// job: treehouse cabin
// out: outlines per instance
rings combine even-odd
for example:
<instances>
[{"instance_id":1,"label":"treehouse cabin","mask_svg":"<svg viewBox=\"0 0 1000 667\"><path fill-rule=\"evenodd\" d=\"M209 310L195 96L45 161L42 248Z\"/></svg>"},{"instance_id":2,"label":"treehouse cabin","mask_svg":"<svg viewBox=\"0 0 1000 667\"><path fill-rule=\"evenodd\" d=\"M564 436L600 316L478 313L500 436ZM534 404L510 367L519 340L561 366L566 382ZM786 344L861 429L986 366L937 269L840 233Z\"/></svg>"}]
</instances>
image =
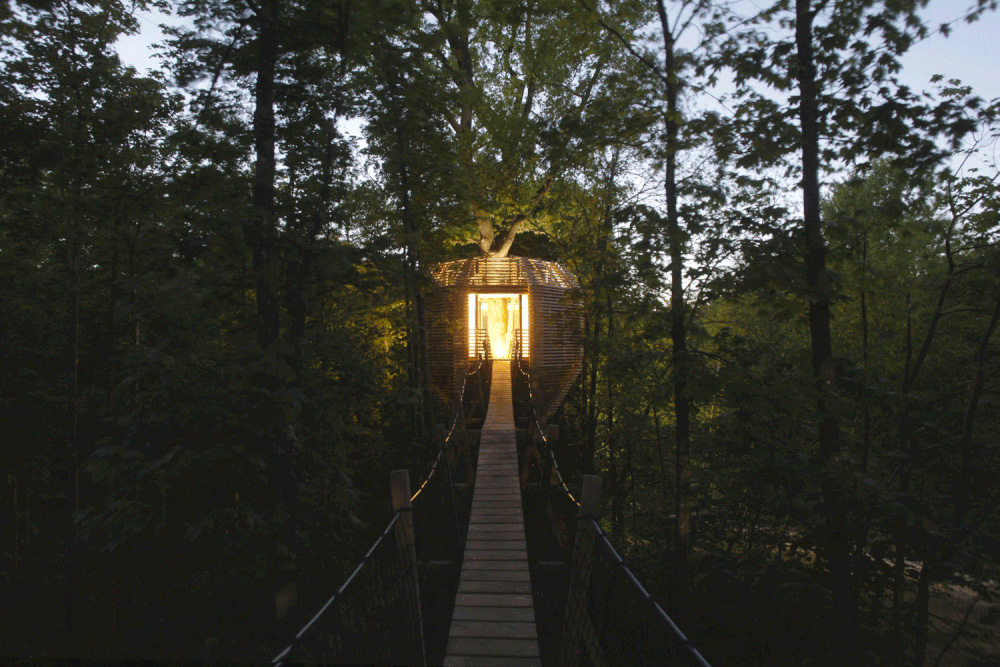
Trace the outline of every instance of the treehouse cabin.
<instances>
[{"instance_id":1,"label":"treehouse cabin","mask_svg":"<svg viewBox=\"0 0 1000 667\"><path fill-rule=\"evenodd\" d=\"M520 257L461 259L436 265L430 269L434 285L427 293L426 310L431 381L439 397L447 406L452 392L460 386L462 375L482 357L497 359L523 358L529 362L538 393L539 416L548 419L555 413L579 372L582 359L582 306L577 280L560 263Z\"/></svg>"}]
</instances>

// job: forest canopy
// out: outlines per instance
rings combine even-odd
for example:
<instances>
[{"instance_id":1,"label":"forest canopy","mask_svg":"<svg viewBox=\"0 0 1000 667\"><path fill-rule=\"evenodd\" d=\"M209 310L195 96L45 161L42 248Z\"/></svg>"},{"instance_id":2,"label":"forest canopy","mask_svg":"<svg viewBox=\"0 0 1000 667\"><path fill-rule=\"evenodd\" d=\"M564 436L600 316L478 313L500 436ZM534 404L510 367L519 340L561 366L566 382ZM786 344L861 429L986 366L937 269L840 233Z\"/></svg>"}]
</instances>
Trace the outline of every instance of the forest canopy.
<instances>
[{"instance_id":1,"label":"forest canopy","mask_svg":"<svg viewBox=\"0 0 1000 667\"><path fill-rule=\"evenodd\" d=\"M0 6L0 402L0 655L25 658L262 661L351 571L388 520L388 471L403 468L426 473L445 410L429 388L425 300L433 263L457 259L517 255L561 262L578 278L584 311L582 371L558 414L560 463L575 489L585 473L603 477L602 529L638 576L713 665L985 665L1000 662L1000 409L1000 165L996 163L1000 99L985 99L955 72L942 72L918 89L904 83L904 56L916 43L958 32L997 9L995 0L978 0L943 26L928 22L924 0L805 0L731 4L700 0L155 0L13 0ZM174 14L152 70L142 73L122 59L117 46L153 10Z\"/></svg>"}]
</instances>

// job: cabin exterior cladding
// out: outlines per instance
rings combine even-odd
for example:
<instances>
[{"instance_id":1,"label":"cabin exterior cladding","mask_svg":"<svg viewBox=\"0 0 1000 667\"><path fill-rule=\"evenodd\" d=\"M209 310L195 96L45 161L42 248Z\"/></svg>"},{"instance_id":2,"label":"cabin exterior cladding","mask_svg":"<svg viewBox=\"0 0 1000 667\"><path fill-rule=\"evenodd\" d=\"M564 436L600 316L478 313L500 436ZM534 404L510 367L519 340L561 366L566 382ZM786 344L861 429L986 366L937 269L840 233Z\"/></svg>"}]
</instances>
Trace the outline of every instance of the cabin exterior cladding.
<instances>
[{"instance_id":1,"label":"cabin exterior cladding","mask_svg":"<svg viewBox=\"0 0 1000 667\"><path fill-rule=\"evenodd\" d=\"M431 267L432 287L427 294L428 354L432 384L444 405L448 405L452 393L461 381L459 373L465 373L469 363L468 299L470 294L526 294L529 306L528 347L532 377L537 383L539 416L547 420L553 416L579 373L582 361L582 300L577 280L564 266L556 262L514 256L502 258L477 258L447 262Z\"/></svg>"}]
</instances>

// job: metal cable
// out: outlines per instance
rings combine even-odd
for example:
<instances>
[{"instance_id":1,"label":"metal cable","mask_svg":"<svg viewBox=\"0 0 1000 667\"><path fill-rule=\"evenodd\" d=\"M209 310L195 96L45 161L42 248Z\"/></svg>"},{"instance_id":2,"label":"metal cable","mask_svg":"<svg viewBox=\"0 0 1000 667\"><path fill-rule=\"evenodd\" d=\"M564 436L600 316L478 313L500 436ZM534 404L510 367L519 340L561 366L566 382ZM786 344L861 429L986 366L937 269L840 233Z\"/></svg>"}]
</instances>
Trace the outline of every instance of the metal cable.
<instances>
[{"instance_id":1,"label":"metal cable","mask_svg":"<svg viewBox=\"0 0 1000 667\"><path fill-rule=\"evenodd\" d=\"M375 541L353 571L330 598L323 604L319 610L297 633L291 643L282 650L271 662L276 667L281 665L292 656L295 661L302 661L301 650L303 642L310 639L311 630L325 618L329 619L338 613L347 592L366 575L366 568L376 555L382 557L383 543L390 532L399 525L401 512L412 512L412 508L401 508L394 513L387 526ZM467 385L467 379L482 370L484 359L479 356L479 362L474 369L464 374L459 392L459 398L449 431L436 456L428 474L410 500L412 505L425 491L436 476L443 457L447 457L447 449L451 446L460 415ZM381 577L382 582L374 588L395 588L397 597L410 588L403 586L395 585ZM352 625L364 625L364 619L352 619L343 621ZM344 653L343 647L339 645L337 654L354 655L348 651ZM448 477L451 482L450 462L445 461L449 466ZM368 589L374 585L370 582L363 582ZM372 577L380 578L378 573L372 573ZM328 656L333 654L328 651L322 655ZM458 545L461 549L461 539L459 535ZM454 497L451 504L456 507ZM399 661L395 659L389 662Z\"/></svg>"}]
</instances>

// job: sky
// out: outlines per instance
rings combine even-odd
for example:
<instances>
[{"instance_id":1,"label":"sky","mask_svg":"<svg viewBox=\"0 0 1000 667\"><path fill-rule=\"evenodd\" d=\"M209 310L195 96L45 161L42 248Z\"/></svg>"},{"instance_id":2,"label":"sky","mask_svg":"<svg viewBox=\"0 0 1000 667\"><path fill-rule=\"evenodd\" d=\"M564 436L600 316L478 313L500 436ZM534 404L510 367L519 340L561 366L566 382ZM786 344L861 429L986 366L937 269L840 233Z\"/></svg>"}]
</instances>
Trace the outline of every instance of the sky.
<instances>
[{"instance_id":1,"label":"sky","mask_svg":"<svg viewBox=\"0 0 1000 667\"><path fill-rule=\"evenodd\" d=\"M915 90L929 90L931 77L939 73L947 79L955 78L970 86L976 94L988 101L1000 98L1000 12L986 12L978 21L971 24L955 20L963 15L973 0L932 0L922 14L929 27L953 22L951 34L947 38L937 33L917 44L902 57L903 68L899 79ZM165 38L158 25L162 23L181 24L180 18L154 11L137 13L141 31L138 35L124 37L118 41L119 52L124 61L142 72L158 65L153 55L153 44ZM752 13L755 6L766 4L763 0L739 0L746 5L746 13ZM356 136L361 132L356 120L345 128L349 134Z\"/></svg>"},{"instance_id":2,"label":"sky","mask_svg":"<svg viewBox=\"0 0 1000 667\"><path fill-rule=\"evenodd\" d=\"M988 12L974 24L956 23L950 37L935 35L913 47L903 58L904 68L902 76L904 82L914 88L923 89L927 87L932 75L941 74L948 78L957 78L970 85L977 94L988 100L1000 98L1000 12ZM159 23L178 23L180 19L157 12L140 12L138 16L141 29L140 35L123 37L118 44L119 52L124 60L141 71L157 66L152 54L152 45L164 38ZM954 21L967 8L971 0L932 0L923 14L929 26Z\"/></svg>"},{"instance_id":3,"label":"sky","mask_svg":"<svg viewBox=\"0 0 1000 667\"><path fill-rule=\"evenodd\" d=\"M904 57L903 81L915 88L926 88L932 75L941 74L948 78L956 78L971 86L976 93L987 100L1000 99L1000 12L988 12L977 22L970 24L956 23L949 38L935 35L916 45ZM955 20L969 4L968 0L936 0L931 2L924 14L926 21L930 27Z\"/></svg>"}]
</instances>

